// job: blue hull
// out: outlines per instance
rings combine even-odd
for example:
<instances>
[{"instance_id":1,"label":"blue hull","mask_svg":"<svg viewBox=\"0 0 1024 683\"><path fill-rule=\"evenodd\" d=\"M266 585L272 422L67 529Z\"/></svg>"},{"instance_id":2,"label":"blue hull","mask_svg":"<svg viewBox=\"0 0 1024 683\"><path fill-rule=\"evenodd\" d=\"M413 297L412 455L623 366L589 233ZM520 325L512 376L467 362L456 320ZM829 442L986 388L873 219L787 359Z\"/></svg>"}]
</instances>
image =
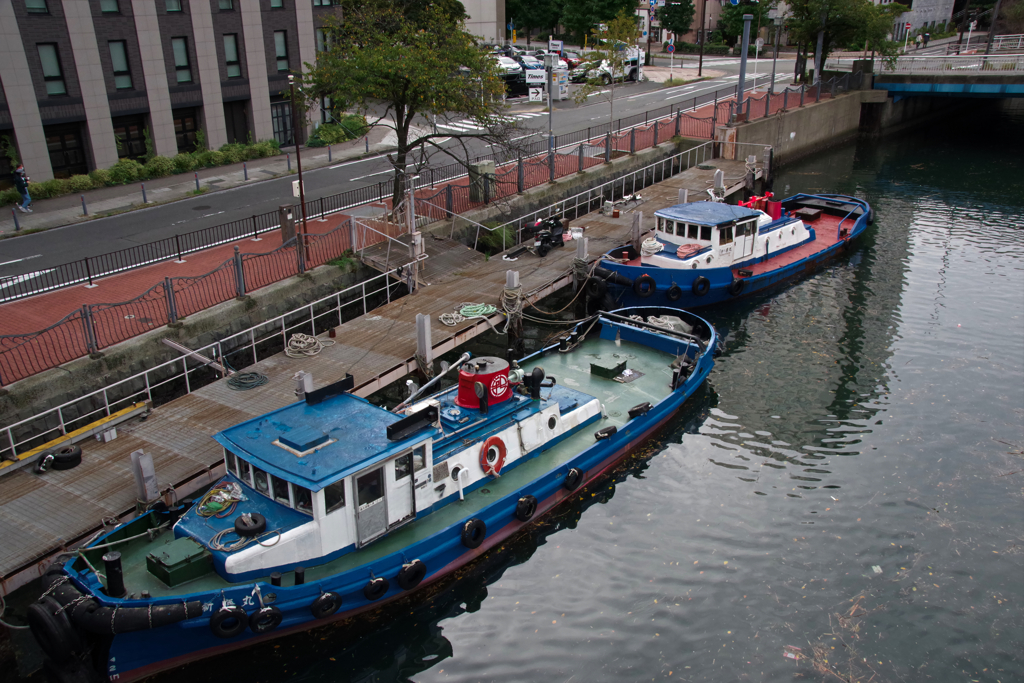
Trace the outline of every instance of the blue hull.
<instances>
[{"instance_id":1,"label":"blue hull","mask_svg":"<svg viewBox=\"0 0 1024 683\"><path fill-rule=\"evenodd\" d=\"M508 539L615 466L627 453L663 426L706 379L713 365L713 352L717 341L711 325L710 342L695 359L696 365L688 378L642 416L636 417L607 439L598 440L556 468L533 480L526 486L494 502L462 520L365 566L297 586L273 586L260 582L233 585L213 595L207 592L149 601L153 606L202 602L202 612L185 612L190 618L168 626L112 635L109 645L107 675L109 680L132 681L179 665L360 614L415 592L400 590L395 580L383 598L371 601L362 594L371 576L394 578L411 558L419 558L430 569L420 587L440 580ZM210 618L225 598L251 612L260 607L251 597L257 583L263 595L276 594L274 605L284 613L280 627L261 635L247 630L227 641L211 633ZM678 354L679 341L638 328L604 325L601 332L603 338L633 341ZM311 612L311 604L327 590L342 596L342 608L331 617L316 619ZM470 550L461 541L461 528L471 517L485 521L487 534L481 546ZM65 567L71 582L52 593L63 603L75 588L83 594L97 594L97 586L82 584L70 561ZM514 516L519 497L532 494L539 502L532 520L523 523ZM572 491L562 485L570 468L583 470L582 482ZM134 599L130 604L134 607L146 602ZM555 347L533 354L539 356Z\"/></svg>"}]
</instances>

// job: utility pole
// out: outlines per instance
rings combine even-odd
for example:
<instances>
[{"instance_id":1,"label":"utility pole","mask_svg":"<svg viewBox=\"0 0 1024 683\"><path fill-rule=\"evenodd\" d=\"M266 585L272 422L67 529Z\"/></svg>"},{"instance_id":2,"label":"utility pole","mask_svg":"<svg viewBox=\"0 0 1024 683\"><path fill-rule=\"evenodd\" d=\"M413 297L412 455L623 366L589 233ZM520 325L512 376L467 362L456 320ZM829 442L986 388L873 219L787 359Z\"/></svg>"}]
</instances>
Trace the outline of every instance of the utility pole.
<instances>
[{"instance_id":1,"label":"utility pole","mask_svg":"<svg viewBox=\"0 0 1024 683\"><path fill-rule=\"evenodd\" d=\"M705 22L707 6L707 0L704 0L702 4L700 29L699 44L699 55L698 78L702 77L702 72L703 50L706 38L705 33Z\"/></svg>"},{"instance_id":2,"label":"utility pole","mask_svg":"<svg viewBox=\"0 0 1024 683\"><path fill-rule=\"evenodd\" d=\"M968 20L970 5L970 0L967 0L961 19L959 28L960 30L957 44L956 53L958 56L960 53L960 48L963 40L964 28Z\"/></svg>"},{"instance_id":3,"label":"utility pole","mask_svg":"<svg viewBox=\"0 0 1024 683\"><path fill-rule=\"evenodd\" d=\"M647 51L645 57L645 66L653 66L653 61L651 53L651 44L653 29L654 8L656 0L650 0L650 7L647 12L648 17L647 26Z\"/></svg>"},{"instance_id":4,"label":"utility pole","mask_svg":"<svg viewBox=\"0 0 1024 683\"><path fill-rule=\"evenodd\" d=\"M827 17L827 10L823 10L821 14L821 27L818 33L815 57L814 83L819 83L821 79L821 68L823 67L822 58L824 32L824 28Z\"/></svg>"},{"instance_id":5,"label":"utility pole","mask_svg":"<svg viewBox=\"0 0 1024 683\"><path fill-rule=\"evenodd\" d=\"M289 73L288 78L292 108L293 128L293 140L295 144L298 173L300 201L300 212L302 227L300 240L302 245L305 246L306 227L306 219L304 195L304 189L302 179L302 172L300 150L300 145L298 139L298 122L297 109L295 101L295 97L294 76ZM302 124L304 125L304 116Z\"/></svg>"},{"instance_id":6,"label":"utility pole","mask_svg":"<svg viewBox=\"0 0 1024 683\"><path fill-rule=\"evenodd\" d=\"M775 25L775 44L773 54L773 58L771 78L769 85L769 97L774 93L774 85L776 74L776 65L780 42L780 36L783 26L783 17L775 17L773 21Z\"/></svg>"},{"instance_id":7,"label":"utility pole","mask_svg":"<svg viewBox=\"0 0 1024 683\"><path fill-rule=\"evenodd\" d=\"M739 75L737 99L737 107L733 119L733 123L742 119L743 113L743 104L745 84L747 57L749 42L751 22L754 16L750 14L742 14L743 24L740 70Z\"/></svg>"},{"instance_id":8,"label":"utility pole","mask_svg":"<svg viewBox=\"0 0 1024 683\"><path fill-rule=\"evenodd\" d=\"M994 40L996 24L998 18L1001 2L1003 0L997 0L993 10L987 44L985 54L990 55L992 44Z\"/></svg>"}]
</instances>

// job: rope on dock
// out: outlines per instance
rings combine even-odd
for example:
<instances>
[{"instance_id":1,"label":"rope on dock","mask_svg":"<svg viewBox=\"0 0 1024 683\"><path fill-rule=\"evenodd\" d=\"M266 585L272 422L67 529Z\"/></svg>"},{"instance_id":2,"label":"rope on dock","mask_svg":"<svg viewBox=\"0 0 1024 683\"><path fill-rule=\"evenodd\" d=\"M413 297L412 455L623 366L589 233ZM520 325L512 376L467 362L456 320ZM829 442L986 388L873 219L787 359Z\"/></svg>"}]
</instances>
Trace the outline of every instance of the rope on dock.
<instances>
[{"instance_id":1,"label":"rope on dock","mask_svg":"<svg viewBox=\"0 0 1024 683\"><path fill-rule=\"evenodd\" d=\"M268 377L258 372L236 372L227 379L227 384L230 389L238 391L249 390L263 385L270 381Z\"/></svg>"},{"instance_id":2,"label":"rope on dock","mask_svg":"<svg viewBox=\"0 0 1024 683\"><path fill-rule=\"evenodd\" d=\"M497 307L490 304L464 302L457 305L454 313L443 313L438 316L439 320L445 325L450 327L455 326L469 319L480 318L486 319L497 312Z\"/></svg>"},{"instance_id":3,"label":"rope on dock","mask_svg":"<svg viewBox=\"0 0 1024 683\"><path fill-rule=\"evenodd\" d=\"M288 341L285 352L288 357L295 358L314 356L320 353L323 348L335 345L335 341L328 339L323 341L317 337L300 333L295 333Z\"/></svg>"}]
</instances>

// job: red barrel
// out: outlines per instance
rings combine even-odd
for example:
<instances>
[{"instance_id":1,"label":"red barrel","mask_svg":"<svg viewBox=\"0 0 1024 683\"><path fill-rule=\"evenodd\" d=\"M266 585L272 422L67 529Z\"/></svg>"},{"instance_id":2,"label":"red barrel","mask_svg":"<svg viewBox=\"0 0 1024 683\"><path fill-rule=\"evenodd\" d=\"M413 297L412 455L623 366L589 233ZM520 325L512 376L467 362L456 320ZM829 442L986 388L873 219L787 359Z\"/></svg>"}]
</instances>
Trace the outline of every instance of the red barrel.
<instances>
[{"instance_id":1,"label":"red barrel","mask_svg":"<svg viewBox=\"0 0 1024 683\"><path fill-rule=\"evenodd\" d=\"M483 356L470 360L461 367L459 373L459 384L456 405L465 408L479 408L480 402L475 391L476 382L482 383L485 389L489 405L495 405L511 398L511 387L508 379L509 367L508 362L500 358Z\"/></svg>"}]
</instances>

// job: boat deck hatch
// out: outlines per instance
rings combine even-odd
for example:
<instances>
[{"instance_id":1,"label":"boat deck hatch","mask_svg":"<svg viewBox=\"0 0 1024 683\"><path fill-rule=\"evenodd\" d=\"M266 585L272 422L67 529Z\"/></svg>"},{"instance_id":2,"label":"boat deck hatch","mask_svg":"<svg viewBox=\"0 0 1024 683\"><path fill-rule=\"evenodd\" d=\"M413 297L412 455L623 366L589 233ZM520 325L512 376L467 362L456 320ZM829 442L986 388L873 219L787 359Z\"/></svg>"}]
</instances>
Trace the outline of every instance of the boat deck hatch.
<instances>
[{"instance_id":1,"label":"boat deck hatch","mask_svg":"<svg viewBox=\"0 0 1024 683\"><path fill-rule=\"evenodd\" d=\"M286 435L282 434L278 439L282 445L300 453L304 453L312 450L324 444L330 440L330 436L322 431L311 429L298 429L290 432Z\"/></svg>"},{"instance_id":2,"label":"boat deck hatch","mask_svg":"<svg viewBox=\"0 0 1024 683\"><path fill-rule=\"evenodd\" d=\"M173 541L148 554L146 560L148 571L168 586L174 587L213 572L212 555L209 551L191 538L183 537Z\"/></svg>"},{"instance_id":3,"label":"boat deck hatch","mask_svg":"<svg viewBox=\"0 0 1024 683\"><path fill-rule=\"evenodd\" d=\"M613 379L622 374L626 368L627 360L623 358L601 356L591 361L590 368L591 374L609 379Z\"/></svg>"}]
</instances>

